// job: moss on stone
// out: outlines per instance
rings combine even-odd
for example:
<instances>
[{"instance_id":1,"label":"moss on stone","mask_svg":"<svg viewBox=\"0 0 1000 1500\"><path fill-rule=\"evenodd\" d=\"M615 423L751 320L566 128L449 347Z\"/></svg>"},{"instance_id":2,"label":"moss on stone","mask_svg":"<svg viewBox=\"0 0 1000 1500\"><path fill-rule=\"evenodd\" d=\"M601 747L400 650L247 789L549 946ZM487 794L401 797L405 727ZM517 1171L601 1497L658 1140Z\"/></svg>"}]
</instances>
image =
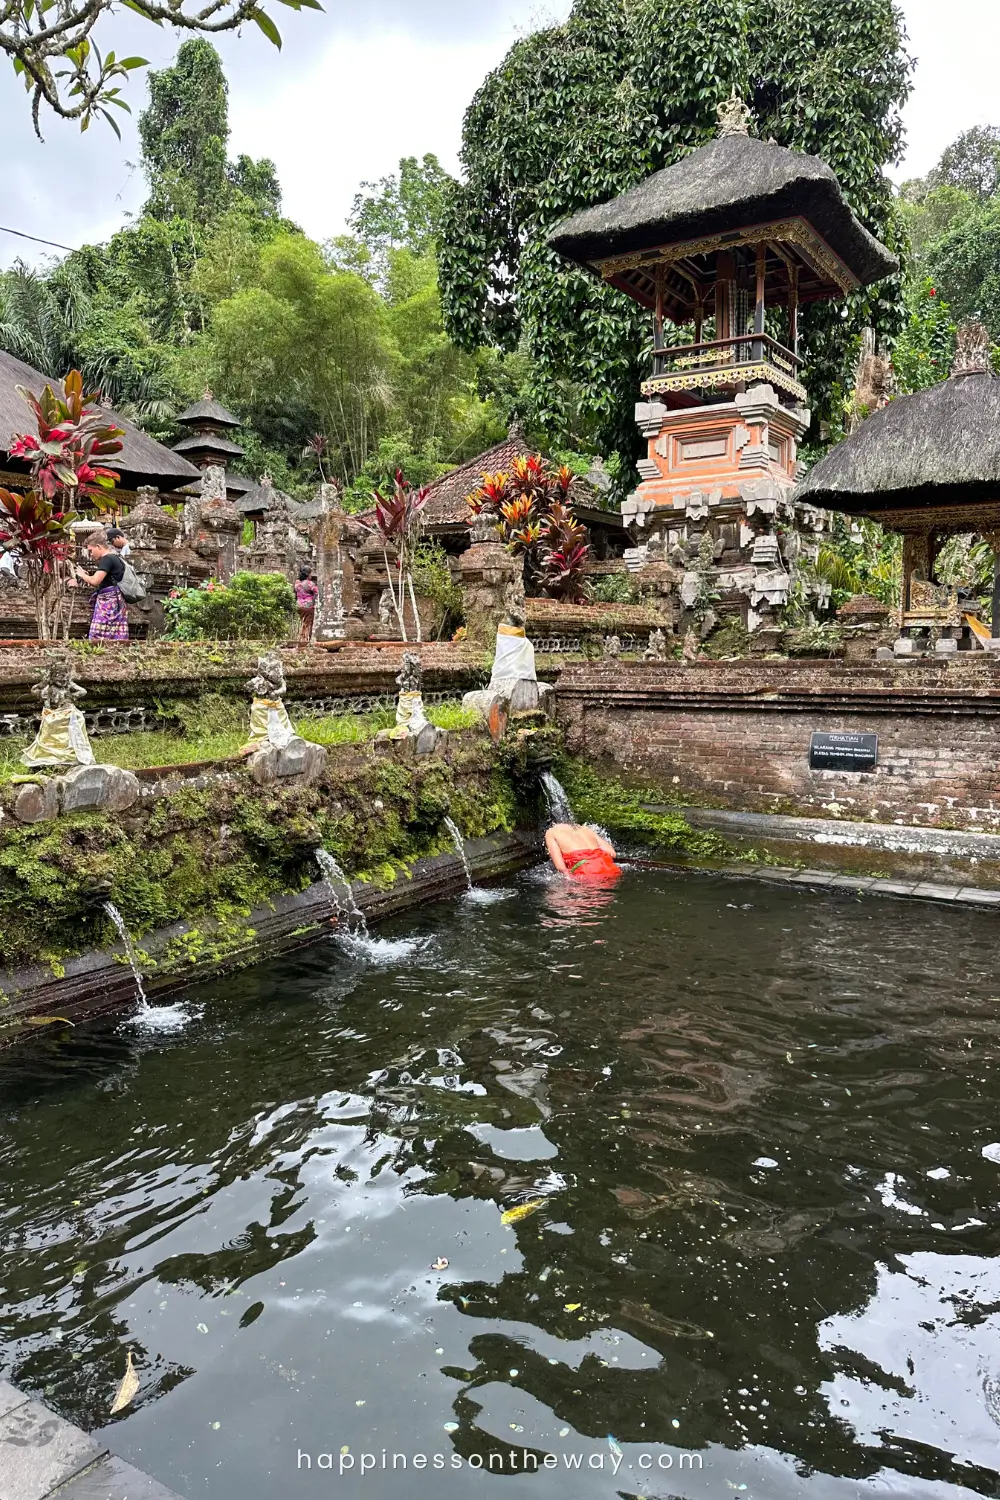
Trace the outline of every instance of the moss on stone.
<instances>
[{"instance_id":1,"label":"moss on stone","mask_svg":"<svg viewBox=\"0 0 1000 1500\"><path fill-rule=\"evenodd\" d=\"M577 819L582 822L598 824L612 832L626 833L649 847L691 859L712 862L731 856L728 845L714 833L693 829L680 813L656 813L646 810L642 804L661 799L655 790L628 787L617 777L600 773L582 761L563 754L556 761L552 769L565 788Z\"/></svg>"}]
</instances>

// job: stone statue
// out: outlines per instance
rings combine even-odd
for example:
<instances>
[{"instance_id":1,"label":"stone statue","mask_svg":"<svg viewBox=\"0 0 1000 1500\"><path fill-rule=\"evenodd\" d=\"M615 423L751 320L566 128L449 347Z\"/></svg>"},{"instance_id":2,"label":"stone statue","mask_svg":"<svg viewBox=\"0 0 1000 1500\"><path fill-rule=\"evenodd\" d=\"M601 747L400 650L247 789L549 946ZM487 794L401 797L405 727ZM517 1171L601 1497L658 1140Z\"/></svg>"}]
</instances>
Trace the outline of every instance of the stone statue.
<instances>
[{"instance_id":1,"label":"stone statue","mask_svg":"<svg viewBox=\"0 0 1000 1500\"><path fill-rule=\"evenodd\" d=\"M643 655L643 660L654 661L663 661L667 659L666 640L663 630L658 627L649 633L648 643Z\"/></svg>"},{"instance_id":2,"label":"stone statue","mask_svg":"<svg viewBox=\"0 0 1000 1500\"><path fill-rule=\"evenodd\" d=\"M606 660L617 660L620 656L622 647L620 637L616 634L609 634L604 637L603 644L603 658Z\"/></svg>"},{"instance_id":3,"label":"stone statue","mask_svg":"<svg viewBox=\"0 0 1000 1500\"><path fill-rule=\"evenodd\" d=\"M402 693L419 693L421 689L422 669L421 657L416 653L407 651L403 655L401 670L395 680Z\"/></svg>"},{"instance_id":4,"label":"stone statue","mask_svg":"<svg viewBox=\"0 0 1000 1500\"><path fill-rule=\"evenodd\" d=\"M379 623L382 627L389 628L393 625L393 609L391 590L387 588L382 591L379 599L378 610Z\"/></svg>"},{"instance_id":5,"label":"stone statue","mask_svg":"<svg viewBox=\"0 0 1000 1500\"><path fill-rule=\"evenodd\" d=\"M719 126L719 137L733 135L749 135L749 124L752 113L735 91L735 86L729 98L718 105L716 110Z\"/></svg>"},{"instance_id":6,"label":"stone statue","mask_svg":"<svg viewBox=\"0 0 1000 1500\"><path fill-rule=\"evenodd\" d=\"M268 746L285 749L296 737L282 700L287 690L282 660L278 652L272 651L257 659L258 672L245 684L253 696L250 717L250 738L242 753L250 753Z\"/></svg>"},{"instance_id":7,"label":"stone statue","mask_svg":"<svg viewBox=\"0 0 1000 1500\"><path fill-rule=\"evenodd\" d=\"M523 572L519 571L504 590L504 618L506 625L523 631L526 623L526 601L523 577Z\"/></svg>"},{"instance_id":8,"label":"stone statue","mask_svg":"<svg viewBox=\"0 0 1000 1500\"><path fill-rule=\"evenodd\" d=\"M682 647L682 662L687 665L698 661L700 654L700 643L698 634L694 627L689 627L685 634Z\"/></svg>"},{"instance_id":9,"label":"stone statue","mask_svg":"<svg viewBox=\"0 0 1000 1500\"><path fill-rule=\"evenodd\" d=\"M22 762L32 768L93 764L95 759L87 732L85 720L75 701L86 695L86 690L73 680L74 662L69 652L46 652L42 679L32 687L32 694L40 699L42 704L41 723L35 740L22 754Z\"/></svg>"},{"instance_id":10,"label":"stone statue","mask_svg":"<svg viewBox=\"0 0 1000 1500\"><path fill-rule=\"evenodd\" d=\"M395 679L400 689L397 700L395 727L379 731L375 739L382 741L418 740L417 753L433 750L439 733L426 717L423 706L421 691L422 665L420 656L416 652L406 651L403 655L401 670Z\"/></svg>"},{"instance_id":11,"label":"stone statue","mask_svg":"<svg viewBox=\"0 0 1000 1500\"><path fill-rule=\"evenodd\" d=\"M951 372L953 377L977 373L994 374L990 335L985 326L979 321L969 321L960 326L957 333L955 355Z\"/></svg>"}]
</instances>

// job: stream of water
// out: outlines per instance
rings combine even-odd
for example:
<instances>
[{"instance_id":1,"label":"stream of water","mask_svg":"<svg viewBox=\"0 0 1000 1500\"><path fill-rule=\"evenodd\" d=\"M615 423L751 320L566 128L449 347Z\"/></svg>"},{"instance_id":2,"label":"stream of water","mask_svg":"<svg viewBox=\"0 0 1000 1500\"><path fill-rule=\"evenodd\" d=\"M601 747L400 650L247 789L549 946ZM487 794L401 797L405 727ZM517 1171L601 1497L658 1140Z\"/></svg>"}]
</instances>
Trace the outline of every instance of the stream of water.
<instances>
[{"instance_id":1,"label":"stream of water","mask_svg":"<svg viewBox=\"0 0 1000 1500\"><path fill-rule=\"evenodd\" d=\"M474 889L472 876L465 848L465 842L461 832L457 825L450 816L446 816L443 820L462 864L466 880L467 890L471 893Z\"/></svg>"},{"instance_id":2,"label":"stream of water","mask_svg":"<svg viewBox=\"0 0 1000 1500\"><path fill-rule=\"evenodd\" d=\"M334 857L323 846L315 849L315 856L337 914L346 913L348 927L353 922L353 932L368 941L370 935L367 921L355 898L351 881Z\"/></svg>"},{"instance_id":3,"label":"stream of water","mask_svg":"<svg viewBox=\"0 0 1000 1500\"><path fill-rule=\"evenodd\" d=\"M551 823L575 823L576 820L568 796L560 782L551 772L546 770L539 774L546 800Z\"/></svg>"},{"instance_id":4,"label":"stream of water","mask_svg":"<svg viewBox=\"0 0 1000 1500\"><path fill-rule=\"evenodd\" d=\"M995 915L646 870L627 872L615 888L577 888L539 867L492 905L437 903L388 926L381 963L328 943L199 987L185 1032L166 1037L100 1023L40 1036L0 1060L1 1373L89 1430L103 1428L130 1349L142 1384L102 1441L188 1500L471 1499L491 1495L558 1500L959 1500L1000 1494L1000 1059Z\"/></svg>"}]
</instances>

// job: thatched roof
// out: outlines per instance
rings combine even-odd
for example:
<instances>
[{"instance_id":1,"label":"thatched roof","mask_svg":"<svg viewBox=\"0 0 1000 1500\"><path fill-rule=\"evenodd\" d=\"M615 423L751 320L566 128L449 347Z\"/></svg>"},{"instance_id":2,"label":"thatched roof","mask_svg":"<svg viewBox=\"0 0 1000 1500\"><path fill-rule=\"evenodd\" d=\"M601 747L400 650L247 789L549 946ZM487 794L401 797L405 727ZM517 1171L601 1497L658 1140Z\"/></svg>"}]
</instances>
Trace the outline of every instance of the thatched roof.
<instances>
[{"instance_id":1,"label":"thatched roof","mask_svg":"<svg viewBox=\"0 0 1000 1500\"><path fill-rule=\"evenodd\" d=\"M206 391L202 398L188 406L176 419L178 425L196 427L201 426L216 426L222 428L237 428L240 420L214 399L210 391Z\"/></svg>"},{"instance_id":2,"label":"thatched roof","mask_svg":"<svg viewBox=\"0 0 1000 1500\"><path fill-rule=\"evenodd\" d=\"M173 451L184 454L189 453L193 454L204 453L220 454L229 457L238 458L244 456L245 449L216 432L196 432L182 439L173 445Z\"/></svg>"},{"instance_id":3,"label":"thatched roof","mask_svg":"<svg viewBox=\"0 0 1000 1500\"><path fill-rule=\"evenodd\" d=\"M897 398L865 420L859 428L816 464L794 493L796 498L818 506L850 513L868 513L921 507L996 503L1000 522L1000 380L985 372L955 375L934 387Z\"/></svg>"},{"instance_id":4,"label":"thatched roof","mask_svg":"<svg viewBox=\"0 0 1000 1500\"><path fill-rule=\"evenodd\" d=\"M823 160L742 134L727 134L697 149L612 200L578 212L552 229L547 242L565 257L594 267L606 259L658 247L697 241L716 235L796 217L807 220L861 285L877 281L898 267L897 259L858 222L845 201L835 174Z\"/></svg>"},{"instance_id":5,"label":"thatched roof","mask_svg":"<svg viewBox=\"0 0 1000 1500\"><path fill-rule=\"evenodd\" d=\"M183 457L150 437L129 421L112 410L104 409L109 422L123 430L123 451L109 460L109 465L118 471L121 477L120 488L126 490L149 484L165 490L173 490L191 480L200 478L200 471ZM24 463L6 457L14 437L34 429L34 418L16 388L21 385L38 397L47 383L57 387L61 382L40 372L6 352L0 351L0 453L6 466L19 472L25 469Z\"/></svg>"},{"instance_id":6,"label":"thatched roof","mask_svg":"<svg viewBox=\"0 0 1000 1500\"><path fill-rule=\"evenodd\" d=\"M298 508L298 503L285 493L280 491L269 480L267 483L259 482L248 486L245 493L235 502L239 511L244 515L265 514L274 508L287 507L293 514Z\"/></svg>"}]
</instances>

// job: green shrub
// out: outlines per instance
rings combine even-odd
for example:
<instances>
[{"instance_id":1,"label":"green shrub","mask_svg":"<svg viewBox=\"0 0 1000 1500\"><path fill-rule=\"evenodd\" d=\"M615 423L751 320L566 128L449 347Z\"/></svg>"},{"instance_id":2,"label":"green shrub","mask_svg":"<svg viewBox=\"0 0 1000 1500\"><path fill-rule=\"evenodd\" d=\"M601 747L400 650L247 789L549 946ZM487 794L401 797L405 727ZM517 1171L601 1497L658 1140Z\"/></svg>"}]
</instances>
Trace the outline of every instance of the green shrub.
<instances>
[{"instance_id":1,"label":"green shrub","mask_svg":"<svg viewBox=\"0 0 1000 1500\"><path fill-rule=\"evenodd\" d=\"M288 637L296 611L295 596L284 574L257 574L239 571L228 586L210 579L198 587L174 592L167 599L165 607L168 620L167 637L180 640L279 640Z\"/></svg>"},{"instance_id":2,"label":"green shrub","mask_svg":"<svg viewBox=\"0 0 1000 1500\"><path fill-rule=\"evenodd\" d=\"M589 602L613 603L626 604L634 601L635 593L631 576L626 572L617 572L593 578L586 583L585 590Z\"/></svg>"}]
</instances>

